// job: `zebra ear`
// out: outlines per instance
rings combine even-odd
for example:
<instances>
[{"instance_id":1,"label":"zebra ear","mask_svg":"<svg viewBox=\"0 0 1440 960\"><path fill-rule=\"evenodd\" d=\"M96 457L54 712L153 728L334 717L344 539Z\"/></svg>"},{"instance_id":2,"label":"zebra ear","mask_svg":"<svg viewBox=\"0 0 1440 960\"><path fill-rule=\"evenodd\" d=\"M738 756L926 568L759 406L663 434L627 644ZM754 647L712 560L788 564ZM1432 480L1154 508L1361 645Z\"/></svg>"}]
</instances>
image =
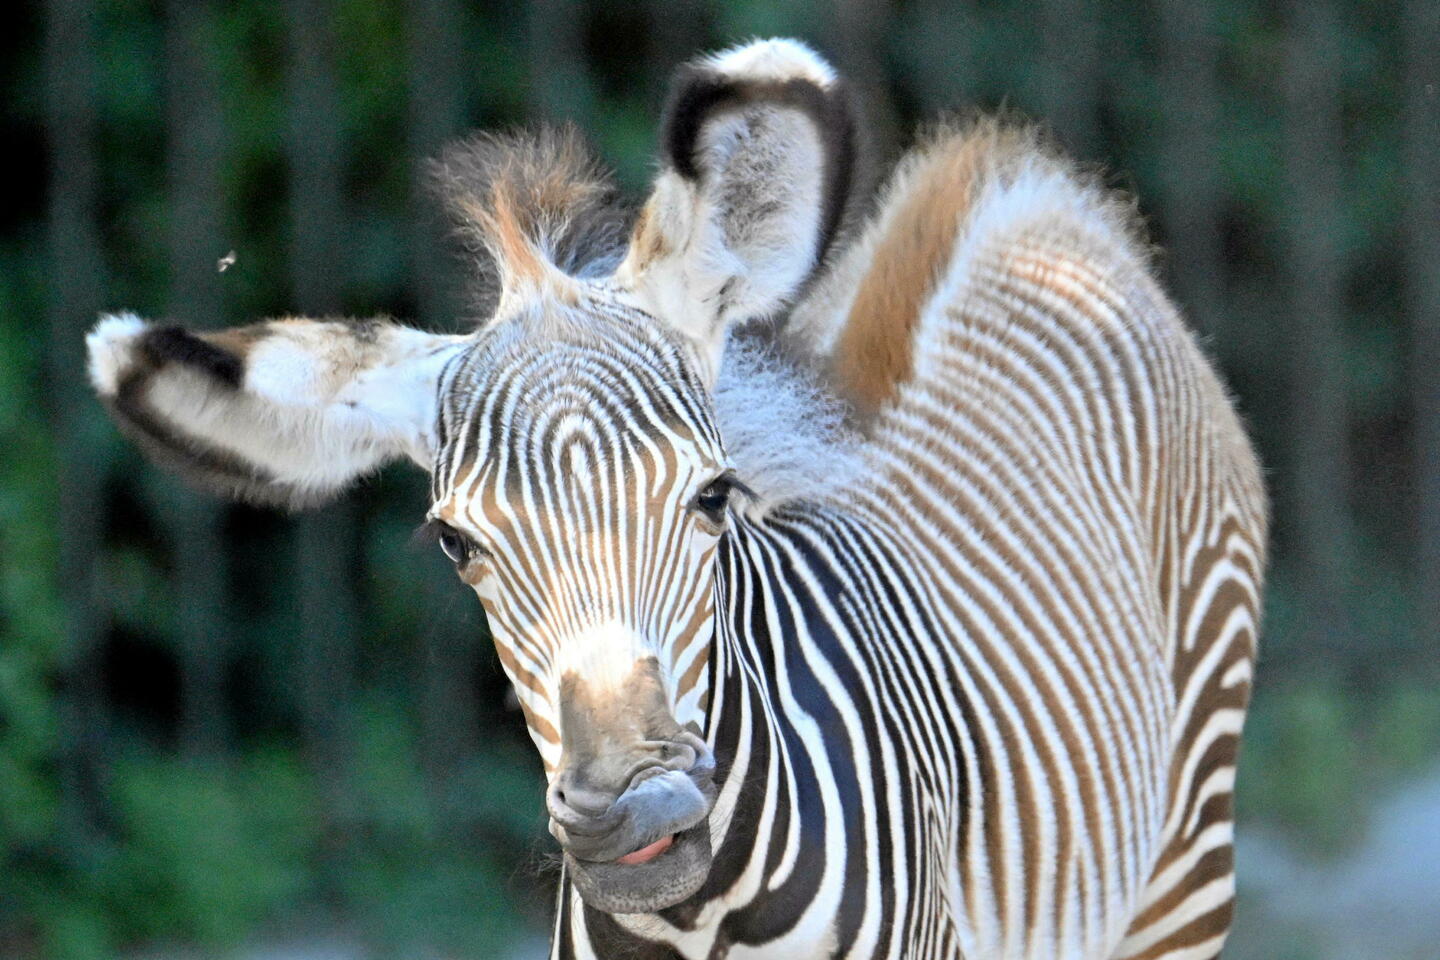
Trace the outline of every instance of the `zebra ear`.
<instances>
[{"instance_id":1,"label":"zebra ear","mask_svg":"<svg viewBox=\"0 0 1440 960\"><path fill-rule=\"evenodd\" d=\"M662 133L662 170L633 232L630 249L615 278L649 310L702 342L716 359L730 323L775 313L793 299L816 271L838 229L853 180L855 157L855 123L849 100L830 66L804 45L792 40L768 40L742 46L682 67L672 87Z\"/></svg>"},{"instance_id":2,"label":"zebra ear","mask_svg":"<svg viewBox=\"0 0 1440 960\"><path fill-rule=\"evenodd\" d=\"M329 500L355 478L405 455L428 469L433 458L437 384L441 368L463 338L432 335L381 321L276 320L219 332L194 333L175 327L151 326L131 313L104 317L87 338L90 380L118 424L152 459L225 497L298 508Z\"/></svg>"}]
</instances>

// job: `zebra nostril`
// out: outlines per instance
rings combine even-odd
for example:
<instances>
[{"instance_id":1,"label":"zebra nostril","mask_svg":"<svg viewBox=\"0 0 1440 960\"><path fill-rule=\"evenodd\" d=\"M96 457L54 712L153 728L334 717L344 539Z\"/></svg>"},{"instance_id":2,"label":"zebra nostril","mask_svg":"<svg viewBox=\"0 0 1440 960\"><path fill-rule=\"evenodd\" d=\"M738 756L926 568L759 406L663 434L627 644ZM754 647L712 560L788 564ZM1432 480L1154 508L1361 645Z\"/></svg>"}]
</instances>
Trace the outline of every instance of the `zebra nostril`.
<instances>
[{"instance_id":1,"label":"zebra nostril","mask_svg":"<svg viewBox=\"0 0 1440 960\"><path fill-rule=\"evenodd\" d=\"M554 791L554 798L562 808L581 818L600 819L609 813L618 795L613 792L591 788L572 782L559 784Z\"/></svg>"}]
</instances>

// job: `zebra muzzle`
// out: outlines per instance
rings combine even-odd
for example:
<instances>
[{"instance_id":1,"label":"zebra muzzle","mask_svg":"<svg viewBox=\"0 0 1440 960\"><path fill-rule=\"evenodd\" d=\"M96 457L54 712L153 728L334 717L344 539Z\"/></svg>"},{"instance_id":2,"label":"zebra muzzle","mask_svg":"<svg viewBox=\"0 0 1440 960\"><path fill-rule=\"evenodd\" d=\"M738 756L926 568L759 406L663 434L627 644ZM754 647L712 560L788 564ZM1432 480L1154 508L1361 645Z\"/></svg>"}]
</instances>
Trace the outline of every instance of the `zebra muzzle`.
<instances>
[{"instance_id":1,"label":"zebra muzzle","mask_svg":"<svg viewBox=\"0 0 1440 960\"><path fill-rule=\"evenodd\" d=\"M594 862L644 862L652 857L629 858L700 823L708 815L713 797L713 787L707 774L666 770L626 790L602 813L596 816L579 813L564 802L562 790L551 788L547 804L551 819L551 832L567 852L579 859Z\"/></svg>"},{"instance_id":2,"label":"zebra muzzle","mask_svg":"<svg viewBox=\"0 0 1440 960\"><path fill-rule=\"evenodd\" d=\"M715 800L715 759L708 745L692 730L678 727L667 706L654 659L639 662L630 679L619 691L598 697L573 675L562 681L562 763L545 796L551 831L564 850L567 873L588 905L613 913L651 912L681 901L699 889L708 874L711 856L708 816Z\"/></svg>"}]
</instances>

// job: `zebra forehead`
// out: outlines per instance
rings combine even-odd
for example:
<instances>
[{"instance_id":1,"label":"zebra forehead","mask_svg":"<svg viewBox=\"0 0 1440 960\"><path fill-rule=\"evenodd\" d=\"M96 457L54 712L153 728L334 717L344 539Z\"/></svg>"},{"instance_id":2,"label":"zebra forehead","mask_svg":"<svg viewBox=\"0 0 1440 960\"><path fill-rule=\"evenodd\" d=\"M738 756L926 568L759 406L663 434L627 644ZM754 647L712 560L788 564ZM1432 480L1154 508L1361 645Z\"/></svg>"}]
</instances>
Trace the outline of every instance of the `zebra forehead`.
<instances>
[{"instance_id":1,"label":"zebra forehead","mask_svg":"<svg viewBox=\"0 0 1440 960\"><path fill-rule=\"evenodd\" d=\"M579 457L593 468L637 455L667 459L686 446L706 461L720 460L722 447L712 405L685 344L647 318L588 311L577 318L520 316L490 328L454 362L440 385L439 453L435 476L436 493L483 462L505 462L507 476Z\"/></svg>"}]
</instances>

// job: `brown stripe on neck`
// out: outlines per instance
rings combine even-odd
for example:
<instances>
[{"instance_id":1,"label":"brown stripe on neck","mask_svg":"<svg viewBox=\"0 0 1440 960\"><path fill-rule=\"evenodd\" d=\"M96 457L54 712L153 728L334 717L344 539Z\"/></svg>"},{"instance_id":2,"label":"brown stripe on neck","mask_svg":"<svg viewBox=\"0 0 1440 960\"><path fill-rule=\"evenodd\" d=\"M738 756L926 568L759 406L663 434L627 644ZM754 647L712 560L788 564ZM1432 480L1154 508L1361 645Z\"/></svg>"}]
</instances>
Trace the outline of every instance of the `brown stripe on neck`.
<instances>
[{"instance_id":1,"label":"brown stripe on neck","mask_svg":"<svg viewBox=\"0 0 1440 960\"><path fill-rule=\"evenodd\" d=\"M850 400L860 418L868 420L897 395L899 387L912 375L915 332L924 303L934 290L953 251L961 223L974 198L986 145L952 139L939 145L908 178L898 208L884 228L867 271L858 288L832 356L831 374L838 390Z\"/></svg>"}]
</instances>

